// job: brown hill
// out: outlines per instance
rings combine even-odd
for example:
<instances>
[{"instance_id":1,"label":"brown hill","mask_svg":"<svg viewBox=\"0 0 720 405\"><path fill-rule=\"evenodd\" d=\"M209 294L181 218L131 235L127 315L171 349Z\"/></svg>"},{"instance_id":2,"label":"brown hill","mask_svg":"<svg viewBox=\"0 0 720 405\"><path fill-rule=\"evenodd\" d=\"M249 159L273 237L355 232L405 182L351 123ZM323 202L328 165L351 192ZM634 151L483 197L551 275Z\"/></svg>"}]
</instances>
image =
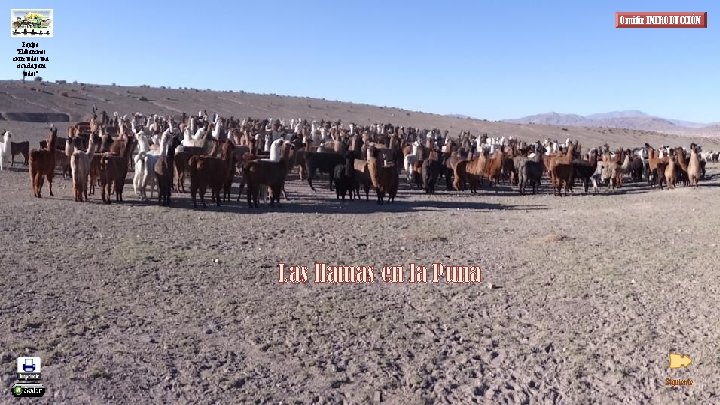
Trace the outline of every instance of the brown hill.
<instances>
[{"instance_id":1,"label":"brown hill","mask_svg":"<svg viewBox=\"0 0 720 405\"><path fill-rule=\"evenodd\" d=\"M704 144L718 144L716 139L683 137L640 130L521 124L474 119L405 110L397 108L311 98L211 90L155 88L144 86L120 86L71 83L0 81L0 127L19 132L15 139L22 139L24 132L30 139L42 139L46 134L41 130L52 122L61 129L66 128L65 120L72 122L89 119L93 106L111 113L116 111L122 114L136 112L166 114L195 113L206 108L209 114L216 112L223 116L250 117L295 118L340 120L364 125L379 122L390 122L398 125L447 130L453 136L466 129L474 133L486 133L490 136L511 136L529 141L548 138L562 140L568 138L577 139L586 146L608 143L613 146L639 146L646 142L653 144L687 145L692 141Z\"/></svg>"}]
</instances>

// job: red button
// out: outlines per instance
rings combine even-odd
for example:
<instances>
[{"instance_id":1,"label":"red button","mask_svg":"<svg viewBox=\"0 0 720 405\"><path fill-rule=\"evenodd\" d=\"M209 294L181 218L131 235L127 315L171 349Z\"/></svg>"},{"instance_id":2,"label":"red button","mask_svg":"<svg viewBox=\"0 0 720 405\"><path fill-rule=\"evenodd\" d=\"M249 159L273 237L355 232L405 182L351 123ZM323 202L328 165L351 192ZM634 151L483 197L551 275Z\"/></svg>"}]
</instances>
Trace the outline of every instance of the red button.
<instances>
[{"instance_id":1,"label":"red button","mask_svg":"<svg viewBox=\"0 0 720 405\"><path fill-rule=\"evenodd\" d=\"M616 28L707 28L707 12L615 12L615 18Z\"/></svg>"}]
</instances>

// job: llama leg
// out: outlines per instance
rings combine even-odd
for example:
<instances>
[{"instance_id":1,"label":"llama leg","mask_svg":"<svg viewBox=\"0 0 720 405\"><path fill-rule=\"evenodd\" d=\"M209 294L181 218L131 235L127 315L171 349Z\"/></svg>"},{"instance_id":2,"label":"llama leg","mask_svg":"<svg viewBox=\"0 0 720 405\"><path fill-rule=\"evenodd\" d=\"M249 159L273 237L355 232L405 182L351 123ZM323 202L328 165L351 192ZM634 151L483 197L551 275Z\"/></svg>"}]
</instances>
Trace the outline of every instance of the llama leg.
<instances>
[{"instance_id":1,"label":"llama leg","mask_svg":"<svg viewBox=\"0 0 720 405\"><path fill-rule=\"evenodd\" d=\"M141 163L138 162L135 166L135 173L133 176L133 190L138 197L140 197L140 192L139 194L138 189L140 185L140 175L141 175L140 171L141 167Z\"/></svg>"},{"instance_id":2,"label":"llama leg","mask_svg":"<svg viewBox=\"0 0 720 405\"><path fill-rule=\"evenodd\" d=\"M140 196L138 188L139 180L139 176L140 172L139 171L135 171L133 178L133 189L136 195L136 196Z\"/></svg>"},{"instance_id":3,"label":"llama leg","mask_svg":"<svg viewBox=\"0 0 720 405\"><path fill-rule=\"evenodd\" d=\"M41 173L39 173L35 176L37 176L37 196L38 198L42 198L41 193L42 195L42 188L44 184L44 179Z\"/></svg>"},{"instance_id":4,"label":"llama leg","mask_svg":"<svg viewBox=\"0 0 720 405\"><path fill-rule=\"evenodd\" d=\"M173 172L175 177L174 178L175 183L174 185L176 192L180 192L181 188L180 187L180 175L178 171L176 166L173 163L173 168L174 172Z\"/></svg>"},{"instance_id":5,"label":"llama leg","mask_svg":"<svg viewBox=\"0 0 720 405\"><path fill-rule=\"evenodd\" d=\"M185 193L186 191L184 187L185 171L183 167L183 170L179 171L178 172L178 188L179 192Z\"/></svg>"},{"instance_id":6,"label":"llama leg","mask_svg":"<svg viewBox=\"0 0 720 405\"><path fill-rule=\"evenodd\" d=\"M313 178L315 173L315 170L308 170L308 174L307 179L309 185L312 191L315 191L314 187L312 183Z\"/></svg>"},{"instance_id":7,"label":"llama leg","mask_svg":"<svg viewBox=\"0 0 720 405\"><path fill-rule=\"evenodd\" d=\"M147 188L150 183L151 179L148 162L144 160L143 164L142 171L141 169L142 174L140 190L143 200L146 201L148 200L147 193ZM152 193L151 196L152 198Z\"/></svg>"},{"instance_id":8,"label":"llama leg","mask_svg":"<svg viewBox=\"0 0 720 405\"><path fill-rule=\"evenodd\" d=\"M283 183L281 190L282 190L282 194L285 199L285 200L290 201L291 201L287 196L287 194L284 187L284 185ZM279 204L279 200L278 198L278 202Z\"/></svg>"},{"instance_id":9,"label":"llama leg","mask_svg":"<svg viewBox=\"0 0 720 405\"><path fill-rule=\"evenodd\" d=\"M245 185L244 182L244 180L241 180L239 184L239 187L237 201L235 202L239 203L241 198L242 193Z\"/></svg>"},{"instance_id":10,"label":"llama leg","mask_svg":"<svg viewBox=\"0 0 720 405\"><path fill-rule=\"evenodd\" d=\"M152 177L151 176L150 183L150 198L152 199L154 196L156 185L155 179ZM159 190L158 191L159 193Z\"/></svg>"},{"instance_id":11,"label":"llama leg","mask_svg":"<svg viewBox=\"0 0 720 405\"><path fill-rule=\"evenodd\" d=\"M46 175L46 176L49 186L49 192L50 196L54 196L52 189L52 185L54 174L53 172L54 168Z\"/></svg>"},{"instance_id":12,"label":"llama leg","mask_svg":"<svg viewBox=\"0 0 720 405\"><path fill-rule=\"evenodd\" d=\"M33 194L37 199L38 197L38 189L37 184L38 186L37 176L36 174L31 172L30 175L31 182L31 186Z\"/></svg>"},{"instance_id":13,"label":"llama leg","mask_svg":"<svg viewBox=\"0 0 720 405\"><path fill-rule=\"evenodd\" d=\"M150 173L147 169L148 169L148 167L144 168L146 169L143 174L142 192L144 200L148 200L147 192L148 186L150 189L150 199L154 198L153 197L153 188L152 179Z\"/></svg>"},{"instance_id":14,"label":"llama leg","mask_svg":"<svg viewBox=\"0 0 720 405\"><path fill-rule=\"evenodd\" d=\"M274 187L273 194L277 204L279 205L280 203L280 198L281 194L285 195L284 189L284 185L283 184L279 184ZM287 198L286 195L285 198Z\"/></svg>"}]
</instances>

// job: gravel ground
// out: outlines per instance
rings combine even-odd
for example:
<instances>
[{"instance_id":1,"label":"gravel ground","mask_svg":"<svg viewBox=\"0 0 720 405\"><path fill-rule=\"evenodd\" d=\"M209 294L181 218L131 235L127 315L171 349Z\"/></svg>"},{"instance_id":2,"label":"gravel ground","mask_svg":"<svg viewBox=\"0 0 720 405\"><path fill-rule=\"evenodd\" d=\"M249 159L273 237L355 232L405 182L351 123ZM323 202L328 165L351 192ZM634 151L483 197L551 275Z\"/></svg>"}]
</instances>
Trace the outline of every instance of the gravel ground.
<instances>
[{"instance_id":1,"label":"gravel ground","mask_svg":"<svg viewBox=\"0 0 720 405\"><path fill-rule=\"evenodd\" d=\"M654 190L634 185L595 196L553 197L545 187L539 195L521 196L506 187L472 196L442 191L432 196L402 189L396 203L380 207L372 201L338 203L322 180L317 194L295 179L287 185L291 200L276 208L247 209L245 203L194 210L187 194L176 194L171 209L139 202L127 183L125 204L102 205L98 194L88 203L73 203L70 180L56 179L55 197L33 198L25 167L0 173L0 242L6 294L0 298L0 339L4 403L10 403L16 356L41 355L47 396L35 403L312 403L508 403L716 403L720 376L717 261L720 227L718 166L708 165L710 178L697 189ZM482 283L386 283L379 279L381 266L434 263L482 266ZM314 263L375 266L375 283L318 285L312 282ZM311 267L307 284L279 284L277 263ZM688 368L668 370L668 352L687 353L694 361ZM670 388L664 379L692 378L693 386Z\"/></svg>"}]
</instances>

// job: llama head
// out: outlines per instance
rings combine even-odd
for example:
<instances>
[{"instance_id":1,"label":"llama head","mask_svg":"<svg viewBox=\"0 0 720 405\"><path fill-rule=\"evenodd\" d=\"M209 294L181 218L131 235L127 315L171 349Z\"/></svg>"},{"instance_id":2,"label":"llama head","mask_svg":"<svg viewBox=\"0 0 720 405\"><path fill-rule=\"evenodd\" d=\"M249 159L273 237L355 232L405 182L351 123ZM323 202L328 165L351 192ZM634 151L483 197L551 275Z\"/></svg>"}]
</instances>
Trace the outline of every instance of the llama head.
<instances>
[{"instance_id":1,"label":"llama head","mask_svg":"<svg viewBox=\"0 0 720 405\"><path fill-rule=\"evenodd\" d=\"M170 149L174 150L179 146L183 143L182 142L179 136L180 135L174 134L171 139L171 144Z\"/></svg>"},{"instance_id":2,"label":"llama head","mask_svg":"<svg viewBox=\"0 0 720 405\"><path fill-rule=\"evenodd\" d=\"M367 160L369 160L374 157L376 149L374 145L370 145L367 149L366 153L367 155Z\"/></svg>"},{"instance_id":3,"label":"llama head","mask_svg":"<svg viewBox=\"0 0 720 405\"><path fill-rule=\"evenodd\" d=\"M281 154L280 158L283 159L288 159L290 155L290 150L294 150L294 146L291 142L287 142L282 144L281 145Z\"/></svg>"},{"instance_id":4,"label":"llama head","mask_svg":"<svg viewBox=\"0 0 720 405\"><path fill-rule=\"evenodd\" d=\"M6 130L3 135L3 142L7 142L11 139L11 135L10 131Z\"/></svg>"}]
</instances>

